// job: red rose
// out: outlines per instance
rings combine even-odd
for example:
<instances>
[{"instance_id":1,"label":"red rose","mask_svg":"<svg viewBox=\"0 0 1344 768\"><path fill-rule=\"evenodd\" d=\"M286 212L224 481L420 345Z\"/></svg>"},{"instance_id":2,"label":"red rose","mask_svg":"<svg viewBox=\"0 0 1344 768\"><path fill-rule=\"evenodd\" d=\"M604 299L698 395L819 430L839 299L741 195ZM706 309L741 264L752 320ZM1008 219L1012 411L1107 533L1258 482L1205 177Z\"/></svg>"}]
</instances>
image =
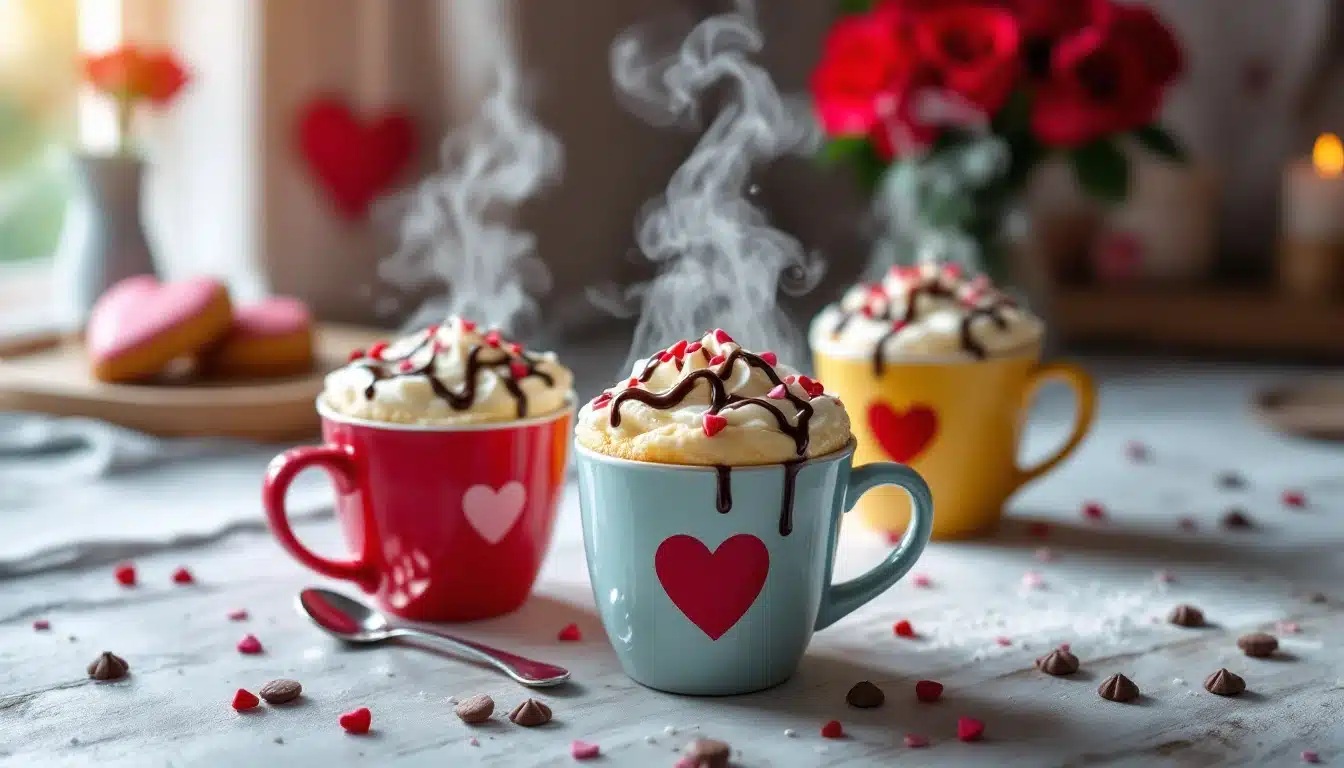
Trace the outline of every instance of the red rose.
<instances>
[{"instance_id":1,"label":"red rose","mask_svg":"<svg viewBox=\"0 0 1344 768\"><path fill-rule=\"evenodd\" d=\"M1144 64L1151 82L1160 87L1168 85L1180 75L1185 67L1183 53L1173 34L1150 8L1133 5L1116 6L1112 23L1112 34L1125 39L1142 52L1141 60Z\"/></svg>"},{"instance_id":2,"label":"red rose","mask_svg":"<svg viewBox=\"0 0 1344 768\"><path fill-rule=\"evenodd\" d=\"M1024 39L1053 41L1059 38L1089 27L1107 23L1114 7L1109 0L1001 0L1017 19Z\"/></svg>"},{"instance_id":3,"label":"red rose","mask_svg":"<svg viewBox=\"0 0 1344 768\"><path fill-rule=\"evenodd\" d=\"M916 25L915 36L917 48L923 60L941 75L943 85L990 116L1004 104L1016 83L1019 72L1019 33L1016 20L1007 11L986 5L961 5L927 12L921 15Z\"/></svg>"},{"instance_id":4,"label":"red rose","mask_svg":"<svg viewBox=\"0 0 1344 768\"><path fill-rule=\"evenodd\" d=\"M830 29L820 64L812 76L811 87L824 129L830 136L854 136L867 134L878 121L876 98L907 75L913 64L907 50L897 43L894 15L877 10L870 13L842 18Z\"/></svg>"},{"instance_id":5,"label":"red rose","mask_svg":"<svg viewBox=\"0 0 1344 768\"><path fill-rule=\"evenodd\" d=\"M941 88L942 79L936 71L926 66L915 66L890 83L889 88L878 96L875 104L878 120L869 133L869 138L878 156L886 161L919 154L928 149L938 137L941 127L921 115L921 101Z\"/></svg>"},{"instance_id":6,"label":"red rose","mask_svg":"<svg viewBox=\"0 0 1344 768\"><path fill-rule=\"evenodd\" d=\"M1119 28L1112 26L1087 29L1062 41L1053 52L1050 79L1038 88L1033 106L1032 130L1042 142L1050 146L1076 147L1111 134L1134 129L1152 122L1159 109L1163 93L1162 85L1152 78L1144 50L1131 35L1118 34Z\"/></svg>"}]
</instances>

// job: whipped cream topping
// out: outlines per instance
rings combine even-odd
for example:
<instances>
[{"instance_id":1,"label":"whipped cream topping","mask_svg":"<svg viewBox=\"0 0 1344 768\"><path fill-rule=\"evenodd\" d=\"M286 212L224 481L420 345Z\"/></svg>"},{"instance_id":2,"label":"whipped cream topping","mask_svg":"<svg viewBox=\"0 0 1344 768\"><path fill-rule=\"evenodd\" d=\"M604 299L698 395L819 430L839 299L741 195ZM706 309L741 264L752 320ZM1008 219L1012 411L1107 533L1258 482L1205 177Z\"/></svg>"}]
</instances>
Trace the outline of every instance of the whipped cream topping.
<instances>
[{"instance_id":1,"label":"whipped cream topping","mask_svg":"<svg viewBox=\"0 0 1344 768\"><path fill-rule=\"evenodd\" d=\"M856 285L847 291L839 304L828 307L811 324L810 341L815 350L837 357L870 357L878 374L885 362L901 359L922 359L975 360L1026 353L1039 345L1044 329L1043 322L995 289L984 275L968 280L957 267L926 264L916 267L894 266L880 283Z\"/></svg>"},{"instance_id":2,"label":"whipped cream topping","mask_svg":"<svg viewBox=\"0 0 1344 768\"><path fill-rule=\"evenodd\" d=\"M554 353L532 353L495 330L483 331L466 319L451 317L446 323L353 353L349 363L326 376L322 399L329 408L350 417L405 424L458 424L510 421L557 412L566 407L572 398L573 373L557 362Z\"/></svg>"},{"instance_id":3,"label":"whipped cream topping","mask_svg":"<svg viewBox=\"0 0 1344 768\"><path fill-rule=\"evenodd\" d=\"M685 340L636 363L628 379L608 389L581 409L576 426L577 441L593 451L628 459L671 464L735 466L781 463L831 453L844 447L850 439L850 420L840 400L825 393L821 384L778 362L773 352L754 354L743 349L724 331L716 330L693 342Z\"/></svg>"}]
</instances>

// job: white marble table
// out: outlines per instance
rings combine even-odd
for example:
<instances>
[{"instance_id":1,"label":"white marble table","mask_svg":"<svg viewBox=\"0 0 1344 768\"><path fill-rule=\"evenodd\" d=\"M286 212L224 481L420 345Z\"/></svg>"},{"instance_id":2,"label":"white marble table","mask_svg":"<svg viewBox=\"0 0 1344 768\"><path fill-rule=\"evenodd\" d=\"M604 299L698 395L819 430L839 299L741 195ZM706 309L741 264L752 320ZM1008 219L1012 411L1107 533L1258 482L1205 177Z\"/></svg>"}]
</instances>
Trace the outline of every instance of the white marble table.
<instances>
[{"instance_id":1,"label":"white marble table","mask_svg":"<svg viewBox=\"0 0 1344 768\"><path fill-rule=\"evenodd\" d=\"M465 635L569 666L576 683L541 695L556 711L552 725L528 731L497 718L487 726L467 727L453 715L449 697L488 692L505 711L528 693L489 670L408 648L345 649L319 635L291 608L295 590L318 580L286 557L260 526L256 484L180 488L184 526L201 498L236 503L247 520L141 549L138 588L122 589L99 554L10 574L0 589L0 765L264 766L269 765L569 765L573 738L601 744L601 765L672 766L676 749L698 734L730 741L742 766L975 765L1295 765L1304 749L1318 751L1326 763L1344 764L1344 558L1344 450L1278 438L1254 424L1244 408L1247 393L1287 371L1096 362L1103 383L1099 427L1074 462L1017 497L1001 533L991 540L933 545L915 571L930 575L934 586L920 589L909 580L815 639L796 678L772 691L736 698L690 699L642 689L621 675L593 610L572 496L534 598L514 616L456 628ZM305 695L300 705L239 715L228 706L234 691L280 677L302 680ZM887 544L852 524L840 544L839 577L851 576L879 560ZM1247 659L1234 646L1238 634L1293 620L1301 632L1281 635L1283 654L1276 660ZM1030 436L1029 450L1042 453L1066 427L1067 401L1046 396ZM1031 668L1033 659L1061 641L1070 643L1084 667L1072 678L1050 678ZM124 683L93 684L83 669L104 648L127 658L134 673ZM1222 665L1246 677L1249 693L1231 700L1205 693L1200 681ZM1136 705L1103 701L1095 689L1113 671L1134 678L1145 694ZM137 504L113 482L81 488L86 500L105 486L106 519L134 521ZM1159 620L1178 601L1200 605L1214 626L1200 630L1175 628ZM874 711L847 708L844 693L860 679L883 687L888 702ZM365 738L343 734L336 717L360 705L372 709L374 730ZM321 517L300 524L300 535L333 553L339 545L334 524ZM1243 506L1258 524L1248 532L1222 531L1217 520L1233 504ZM983 743L956 741L955 720L965 714L987 723ZM34 520L0 509L0 539L19 538ZM945 683L939 704L916 703L912 684L923 677ZM1285 487L1303 488L1311 503L1305 510L1287 510L1277 499ZM1251 482L1245 491L1220 490L1214 475L1239 469ZM233 646L244 633L255 633L267 650L260 656L241 656ZM1132 438L1152 446L1152 463L1132 464L1123 447ZM1078 511L1091 498L1108 506L1106 522L1086 522ZM582 643L558 643L554 634L572 620L584 629ZM847 739L822 740L818 729L831 718L844 723ZM893 637L892 623L908 617L921 636L913 641ZM199 583L175 587L169 575L178 564L191 567ZM931 747L912 751L901 744L906 732L928 735ZM1030 520L1052 524L1044 540L1028 533ZM1028 569L1042 574L1043 589L1021 586ZM238 606L251 612L248 622L230 622L225 614ZM1184 515L1199 521L1195 533L1178 529ZM39 617L51 621L50 632L33 631ZM1042 545L1057 559L1037 562Z\"/></svg>"}]
</instances>

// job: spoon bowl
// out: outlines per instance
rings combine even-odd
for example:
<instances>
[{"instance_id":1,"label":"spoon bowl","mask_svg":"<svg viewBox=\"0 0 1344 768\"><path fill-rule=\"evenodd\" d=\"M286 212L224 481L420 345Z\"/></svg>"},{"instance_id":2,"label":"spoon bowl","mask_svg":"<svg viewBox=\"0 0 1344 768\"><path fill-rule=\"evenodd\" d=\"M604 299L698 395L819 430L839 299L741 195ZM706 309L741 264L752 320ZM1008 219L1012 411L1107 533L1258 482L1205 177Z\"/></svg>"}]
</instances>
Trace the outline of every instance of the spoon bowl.
<instances>
[{"instance_id":1,"label":"spoon bowl","mask_svg":"<svg viewBox=\"0 0 1344 768\"><path fill-rule=\"evenodd\" d=\"M561 684L569 680L570 674L565 668L529 659L431 629L394 625L386 615L362 602L331 590L312 587L301 590L296 600L297 610L334 638L353 644L371 644L399 638L411 638L431 641L464 656L486 663L499 669L516 681L529 687L547 687Z\"/></svg>"}]
</instances>

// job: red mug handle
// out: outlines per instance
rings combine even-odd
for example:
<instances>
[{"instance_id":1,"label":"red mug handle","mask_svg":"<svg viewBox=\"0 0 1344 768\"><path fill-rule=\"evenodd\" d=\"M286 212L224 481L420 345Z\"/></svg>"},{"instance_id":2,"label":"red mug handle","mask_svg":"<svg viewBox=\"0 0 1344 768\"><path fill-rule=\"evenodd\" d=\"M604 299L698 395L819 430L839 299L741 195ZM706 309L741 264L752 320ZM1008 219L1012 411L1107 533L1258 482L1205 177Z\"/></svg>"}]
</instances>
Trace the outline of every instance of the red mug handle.
<instances>
[{"instance_id":1,"label":"red mug handle","mask_svg":"<svg viewBox=\"0 0 1344 768\"><path fill-rule=\"evenodd\" d=\"M263 501L271 528L282 546L302 564L325 576L354 582L367 592L375 592L379 583L378 574L366 556L346 561L335 560L318 555L304 546L295 535L287 518L286 497L290 484L300 472L314 466L327 470L339 493L355 492L359 486L357 465L354 450L347 446L327 445L294 448L275 457L269 464L263 488ZM366 526L366 536L371 537L376 535L372 527Z\"/></svg>"}]
</instances>

